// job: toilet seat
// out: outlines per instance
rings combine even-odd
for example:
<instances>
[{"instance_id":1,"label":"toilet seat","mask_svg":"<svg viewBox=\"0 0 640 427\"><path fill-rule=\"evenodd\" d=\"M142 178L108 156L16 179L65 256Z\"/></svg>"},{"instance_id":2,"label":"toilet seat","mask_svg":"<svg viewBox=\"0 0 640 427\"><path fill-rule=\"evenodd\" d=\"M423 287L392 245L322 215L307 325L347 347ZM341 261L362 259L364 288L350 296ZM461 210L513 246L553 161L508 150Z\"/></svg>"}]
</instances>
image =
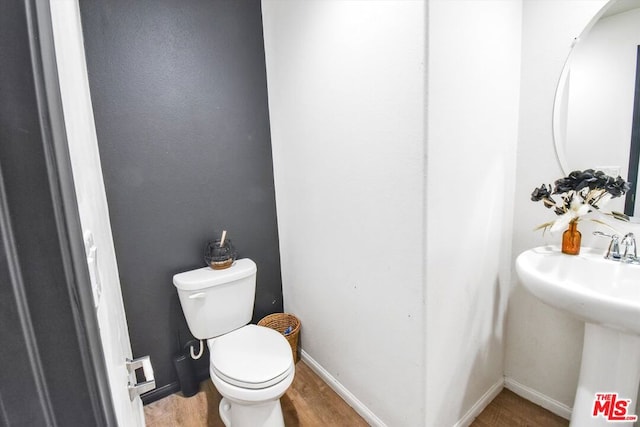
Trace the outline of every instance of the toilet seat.
<instances>
[{"instance_id":1,"label":"toilet seat","mask_svg":"<svg viewBox=\"0 0 640 427\"><path fill-rule=\"evenodd\" d=\"M254 325L248 325L209 341L211 370L222 380L237 387L249 389L261 389L269 387L282 381L290 374L294 366L291 348L283 335L276 331L265 327Z\"/></svg>"}]
</instances>

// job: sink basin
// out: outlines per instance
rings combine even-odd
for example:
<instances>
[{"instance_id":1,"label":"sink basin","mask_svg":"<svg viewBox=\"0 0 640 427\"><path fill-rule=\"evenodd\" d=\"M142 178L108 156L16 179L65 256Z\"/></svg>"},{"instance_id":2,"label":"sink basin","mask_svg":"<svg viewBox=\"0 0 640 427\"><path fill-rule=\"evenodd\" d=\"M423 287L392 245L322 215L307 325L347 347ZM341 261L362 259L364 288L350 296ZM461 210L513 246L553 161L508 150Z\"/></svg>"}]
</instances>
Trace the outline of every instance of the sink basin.
<instances>
[{"instance_id":1,"label":"sink basin","mask_svg":"<svg viewBox=\"0 0 640 427\"><path fill-rule=\"evenodd\" d=\"M516 270L525 288L544 303L564 311L585 321L585 333L579 379L571 419L571 427L610 426L613 420L616 426L632 426L637 417L635 412L638 389L640 382L640 265L632 265L604 259L602 252L588 248L582 248L578 256L562 254L559 248L547 246L528 250L519 255L516 261ZM616 400L626 407L616 414L606 409L607 404L614 404ZM609 400L613 394L617 399Z\"/></svg>"},{"instance_id":2,"label":"sink basin","mask_svg":"<svg viewBox=\"0 0 640 427\"><path fill-rule=\"evenodd\" d=\"M557 248L548 246L535 248L524 252L517 258L516 265L517 272L524 286L534 295L547 304L570 313L585 321L640 336L640 265L632 265L604 259L602 250L583 248L578 256L565 255Z\"/></svg>"}]
</instances>

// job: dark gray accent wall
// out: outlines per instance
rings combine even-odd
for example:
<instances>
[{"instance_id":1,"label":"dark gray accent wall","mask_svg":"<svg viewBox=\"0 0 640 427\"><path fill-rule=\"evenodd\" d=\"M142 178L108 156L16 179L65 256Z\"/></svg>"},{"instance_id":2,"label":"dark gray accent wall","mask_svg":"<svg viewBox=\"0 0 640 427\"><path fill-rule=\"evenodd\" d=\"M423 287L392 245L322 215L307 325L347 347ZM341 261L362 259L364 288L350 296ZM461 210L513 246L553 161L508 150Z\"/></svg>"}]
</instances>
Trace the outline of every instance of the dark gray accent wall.
<instances>
[{"instance_id":1,"label":"dark gray accent wall","mask_svg":"<svg viewBox=\"0 0 640 427\"><path fill-rule=\"evenodd\" d=\"M102 164L125 306L134 356L151 355L160 392L155 398L174 390L176 377L171 359L190 338L171 278L176 273L204 266L203 255L205 244L226 229L241 257L252 258L258 265L257 290L254 321L269 313L282 311L282 297L260 2L256 0L135 0L82 0L81 11L91 91ZM206 357L196 367L201 374L206 375L209 363Z\"/></svg>"}]
</instances>

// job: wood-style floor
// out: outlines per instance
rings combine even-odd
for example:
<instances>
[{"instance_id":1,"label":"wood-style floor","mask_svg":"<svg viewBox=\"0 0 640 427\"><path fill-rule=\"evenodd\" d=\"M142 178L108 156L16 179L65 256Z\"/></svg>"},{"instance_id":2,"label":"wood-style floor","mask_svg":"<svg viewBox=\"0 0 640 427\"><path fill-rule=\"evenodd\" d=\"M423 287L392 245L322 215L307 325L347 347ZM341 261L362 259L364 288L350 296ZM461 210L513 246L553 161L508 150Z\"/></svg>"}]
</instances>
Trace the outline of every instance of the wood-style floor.
<instances>
[{"instance_id":1,"label":"wood-style floor","mask_svg":"<svg viewBox=\"0 0 640 427\"><path fill-rule=\"evenodd\" d=\"M551 412L532 403L510 391L511 390L504 389L485 409L474 421L470 427L563 427L569 425L569 421L552 413Z\"/></svg>"},{"instance_id":2,"label":"wood-style floor","mask_svg":"<svg viewBox=\"0 0 640 427\"><path fill-rule=\"evenodd\" d=\"M315 374L303 361L296 363L296 374L292 385L281 400L284 419L287 427L355 427L368 425L360 416ZM200 392L190 398L183 398L180 392L145 406L144 410L147 427L224 427L218 413L218 407L221 397L211 382L207 380L201 384ZM567 426L569 422L505 389L494 400L473 422L472 427L546 427Z\"/></svg>"},{"instance_id":3,"label":"wood-style floor","mask_svg":"<svg viewBox=\"0 0 640 427\"><path fill-rule=\"evenodd\" d=\"M281 404L285 423L287 427L339 426L364 427L369 425L303 362L299 361L296 365L296 370L293 383L281 400ZM190 398L185 398L179 393L167 397L145 406L144 410L147 427L224 427L218 412L218 407L221 397L211 382L207 380L201 384L200 392Z\"/></svg>"}]
</instances>

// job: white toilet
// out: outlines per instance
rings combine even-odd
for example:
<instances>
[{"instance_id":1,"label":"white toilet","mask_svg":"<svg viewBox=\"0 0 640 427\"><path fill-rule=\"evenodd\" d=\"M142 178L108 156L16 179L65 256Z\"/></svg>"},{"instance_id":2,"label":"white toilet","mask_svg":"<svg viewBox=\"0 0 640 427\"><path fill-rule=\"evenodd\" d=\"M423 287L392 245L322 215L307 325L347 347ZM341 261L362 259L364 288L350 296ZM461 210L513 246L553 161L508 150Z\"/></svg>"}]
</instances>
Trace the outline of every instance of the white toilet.
<instances>
[{"instance_id":1,"label":"white toilet","mask_svg":"<svg viewBox=\"0 0 640 427\"><path fill-rule=\"evenodd\" d=\"M210 375L213 383L223 397L219 409L221 417L226 427L283 427L284 423L279 399L286 391L293 381L295 369L291 348L288 342L279 332L265 327L249 324L253 313L257 267L251 259L239 259L228 269L216 270L206 267L174 275L173 282L177 289L184 314L191 332L196 338L206 340L210 351Z\"/></svg>"}]
</instances>

